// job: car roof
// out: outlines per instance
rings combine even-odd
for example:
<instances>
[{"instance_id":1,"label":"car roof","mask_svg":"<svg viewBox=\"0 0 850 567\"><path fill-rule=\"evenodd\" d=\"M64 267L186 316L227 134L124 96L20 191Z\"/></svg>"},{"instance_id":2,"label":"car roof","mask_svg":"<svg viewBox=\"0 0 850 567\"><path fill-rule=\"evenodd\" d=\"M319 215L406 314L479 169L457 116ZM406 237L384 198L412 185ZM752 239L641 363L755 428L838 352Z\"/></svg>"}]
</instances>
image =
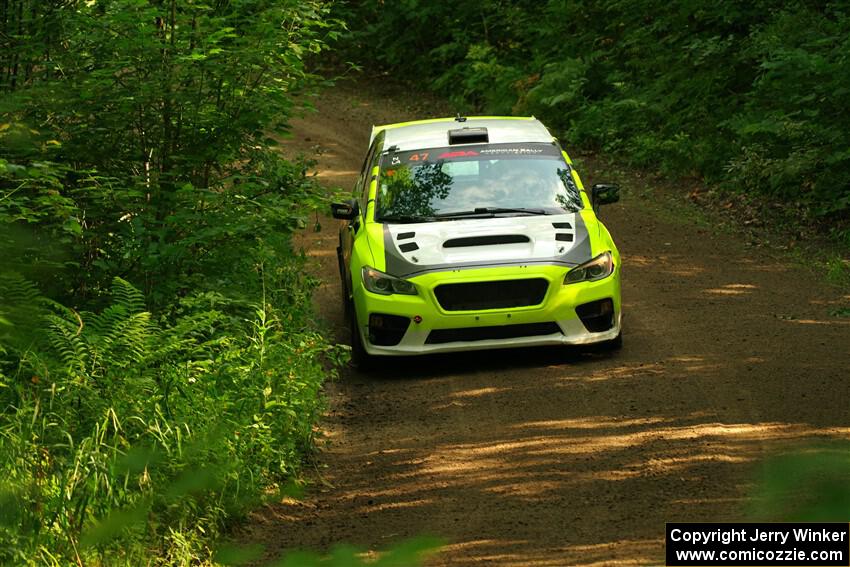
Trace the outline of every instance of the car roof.
<instances>
[{"instance_id":1,"label":"car roof","mask_svg":"<svg viewBox=\"0 0 850 567\"><path fill-rule=\"evenodd\" d=\"M381 131L385 132L384 148L395 146L400 151L449 146L449 131L467 128L486 128L490 143L542 142L551 144L555 139L542 123L534 117L482 116L481 117L449 118L442 118L399 123L373 127L369 145Z\"/></svg>"}]
</instances>

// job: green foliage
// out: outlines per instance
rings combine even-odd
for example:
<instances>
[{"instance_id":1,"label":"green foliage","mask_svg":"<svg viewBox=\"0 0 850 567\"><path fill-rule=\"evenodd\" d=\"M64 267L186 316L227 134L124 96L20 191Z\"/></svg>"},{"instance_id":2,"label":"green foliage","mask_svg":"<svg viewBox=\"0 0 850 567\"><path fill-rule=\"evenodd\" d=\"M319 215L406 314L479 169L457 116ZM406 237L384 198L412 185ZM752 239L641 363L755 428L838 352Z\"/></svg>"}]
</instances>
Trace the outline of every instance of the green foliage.
<instances>
[{"instance_id":1,"label":"green foliage","mask_svg":"<svg viewBox=\"0 0 850 567\"><path fill-rule=\"evenodd\" d=\"M223 240L235 240L264 231L289 231L315 200L316 191L303 177L304 166L283 162L275 150L273 136L283 133L296 96L311 94L322 81L308 70L306 59L324 50L341 28L322 1L245 0L207 4L184 0L104 0L99 2L10 0L3 4L14 17L0 21L8 50L0 83L0 221L23 233L17 241L29 239L30 248L62 250L49 258L54 267L63 267L64 289L91 299L108 289L112 276L117 274L140 286L144 292L170 297L178 291L175 276L199 271L192 263L218 249ZM30 251L15 269L26 273L42 259ZM56 24L49 29L41 26L48 18Z\"/></svg>"},{"instance_id":2,"label":"green foliage","mask_svg":"<svg viewBox=\"0 0 850 567\"><path fill-rule=\"evenodd\" d=\"M733 192L744 191L786 204L790 214L805 214L839 238L847 236L850 205L850 123L844 110L850 101L850 71L846 54L850 49L850 14L842 2L780 2L773 0L720 2L661 2L657 0L512 2L442 3L408 0L391 8L380 0L370 0L337 7L353 31L347 43L352 54L365 53L403 79L419 80L472 111L534 114L556 129L570 145L616 153L634 164L677 174L699 174Z\"/></svg>"},{"instance_id":3,"label":"green foliage","mask_svg":"<svg viewBox=\"0 0 850 567\"><path fill-rule=\"evenodd\" d=\"M326 555L305 551L298 551L285 554L282 558L262 564L268 567L413 567L420 565L443 545L442 541L436 538L420 536L396 544L387 550L379 553L377 558L358 548L345 545L337 545ZM262 549L255 546L222 546L215 555L216 562L226 565L243 565L256 560L260 557Z\"/></svg>"},{"instance_id":4,"label":"green foliage","mask_svg":"<svg viewBox=\"0 0 850 567\"><path fill-rule=\"evenodd\" d=\"M287 555L283 560L270 564L275 567L363 567L367 566L382 567L410 567L422 564L426 558L435 553L443 543L438 539L427 537L418 537L397 544L374 559L362 557L364 551L348 546L338 546L332 550L329 556L323 557L317 554L308 552L295 553Z\"/></svg>"},{"instance_id":5,"label":"green foliage","mask_svg":"<svg viewBox=\"0 0 850 567\"><path fill-rule=\"evenodd\" d=\"M342 361L342 354L315 331L310 308L314 281L304 273L304 259L293 252L289 236L325 198L319 186L307 174L310 162L285 162L274 148L294 107L324 82L307 65L342 29L323 0L238 0L208 3L191 0L3 0L0 9L0 299L0 562L15 564L80 565L196 564L210 559L210 547L227 520L292 478L313 442L314 426L322 406L320 387Z\"/></svg>"},{"instance_id":6,"label":"green foliage","mask_svg":"<svg viewBox=\"0 0 850 567\"><path fill-rule=\"evenodd\" d=\"M118 277L113 282L110 305L98 313L74 311L41 297L23 278L5 275L0 289L2 305L26 306L16 310L4 309L3 363L0 367L0 401L4 409L0 441L3 500L13 503L0 528L5 542L0 557L7 562L62 564L78 557L105 560L110 564L138 564L147 556L162 556L169 563L188 564L207 554L202 541L219 532L225 518L252 503L265 488L282 482L297 469L302 454L312 445L314 424L322 407L318 390L328 374L324 365L342 355L315 333L300 328L303 322L270 296L256 306L205 293L185 298L171 324L154 323L140 292ZM24 343L8 340L10 328L22 328L13 337L33 337ZM255 276L267 285L279 283L264 271Z\"/></svg>"},{"instance_id":7,"label":"green foliage","mask_svg":"<svg viewBox=\"0 0 850 567\"><path fill-rule=\"evenodd\" d=\"M848 483L850 479L850 457L846 445L829 445L809 447L792 454L770 458L763 466L763 473L754 496L751 513L754 518L763 521L830 522L845 522L850 504L850 491Z\"/></svg>"}]
</instances>

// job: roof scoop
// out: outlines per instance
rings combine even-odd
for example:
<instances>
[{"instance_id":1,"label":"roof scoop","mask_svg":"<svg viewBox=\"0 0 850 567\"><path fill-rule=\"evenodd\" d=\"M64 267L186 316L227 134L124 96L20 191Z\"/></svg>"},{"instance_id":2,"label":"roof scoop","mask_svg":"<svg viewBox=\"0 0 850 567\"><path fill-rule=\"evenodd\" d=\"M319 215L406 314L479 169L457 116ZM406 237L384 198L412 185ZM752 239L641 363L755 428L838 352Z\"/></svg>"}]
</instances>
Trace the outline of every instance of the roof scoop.
<instances>
[{"instance_id":1,"label":"roof scoop","mask_svg":"<svg viewBox=\"0 0 850 567\"><path fill-rule=\"evenodd\" d=\"M487 128L479 127L475 128L465 127L464 128L451 130L448 131L448 140L450 145L477 143L489 143L489 137Z\"/></svg>"}]
</instances>

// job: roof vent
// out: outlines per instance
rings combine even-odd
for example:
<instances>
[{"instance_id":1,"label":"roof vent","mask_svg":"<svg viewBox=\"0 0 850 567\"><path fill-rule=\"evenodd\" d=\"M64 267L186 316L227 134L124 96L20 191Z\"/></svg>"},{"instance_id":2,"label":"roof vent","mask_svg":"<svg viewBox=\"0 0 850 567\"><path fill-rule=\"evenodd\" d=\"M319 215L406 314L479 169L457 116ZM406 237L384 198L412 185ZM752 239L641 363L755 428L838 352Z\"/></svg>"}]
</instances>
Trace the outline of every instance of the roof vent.
<instances>
[{"instance_id":1,"label":"roof vent","mask_svg":"<svg viewBox=\"0 0 850 567\"><path fill-rule=\"evenodd\" d=\"M460 113L458 113L454 120L461 123L466 121L468 119L465 117L460 115Z\"/></svg>"},{"instance_id":2,"label":"roof vent","mask_svg":"<svg viewBox=\"0 0 850 567\"><path fill-rule=\"evenodd\" d=\"M482 127L474 128L465 127L461 129L449 130L448 133L449 145L476 143L489 143L489 138L487 129Z\"/></svg>"}]
</instances>

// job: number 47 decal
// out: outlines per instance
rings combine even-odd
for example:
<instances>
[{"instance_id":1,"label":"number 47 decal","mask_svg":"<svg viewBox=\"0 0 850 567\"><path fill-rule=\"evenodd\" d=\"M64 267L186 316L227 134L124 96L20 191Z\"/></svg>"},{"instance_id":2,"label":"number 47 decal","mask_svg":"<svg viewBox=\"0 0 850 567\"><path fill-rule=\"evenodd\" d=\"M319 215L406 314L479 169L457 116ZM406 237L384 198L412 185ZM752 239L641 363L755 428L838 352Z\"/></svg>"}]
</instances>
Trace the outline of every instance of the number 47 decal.
<instances>
[{"instance_id":1,"label":"number 47 decal","mask_svg":"<svg viewBox=\"0 0 850 567\"><path fill-rule=\"evenodd\" d=\"M409 161L426 161L430 153L426 152L424 153L418 154L414 154L409 157Z\"/></svg>"}]
</instances>

